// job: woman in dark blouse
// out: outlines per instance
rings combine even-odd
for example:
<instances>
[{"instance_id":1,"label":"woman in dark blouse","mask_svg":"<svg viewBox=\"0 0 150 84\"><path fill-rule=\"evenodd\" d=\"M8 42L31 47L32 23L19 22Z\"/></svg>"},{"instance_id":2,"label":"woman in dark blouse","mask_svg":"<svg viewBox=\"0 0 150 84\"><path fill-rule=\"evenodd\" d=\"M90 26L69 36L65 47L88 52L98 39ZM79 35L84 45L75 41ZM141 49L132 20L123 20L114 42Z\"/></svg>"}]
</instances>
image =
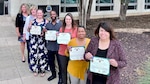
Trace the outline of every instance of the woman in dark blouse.
<instances>
[{"instance_id":1,"label":"woman in dark blouse","mask_svg":"<svg viewBox=\"0 0 150 84\"><path fill-rule=\"evenodd\" d=\"M21 45L20 44L22 58L22 62L25 62L25 57L24 53L25 47L25 39L23 39L23 29L26 19L26 18L28 15L28 6L26 4L22 4L20 7L19 13L17 15L15 24L16 28L16 32L18 37L18 41L20 41Z\"/></svg>"},{"instance_id":2,"label":"woman in dark blouse","mask_svg":"<svg viewBox=\"0 0 150 84\"><path fill-rule=\"evenodd\" d=\"M119 70L124 67L125 67L127 63L126 64L125 54L123 48L122 48L120 43L116 38L114 34L114 32L112 28L109 24L105 22L101 22L98 26L96 30L95 31L95 36L97 37L92 38L87 48L85 55L85 59L88 60L92 59L95 56L99 57L108 58L110 63L110 74L109 76L101 74L95 73L89 71L88 76L89 84L120 84Z\"/></svg>"}]
</instances>

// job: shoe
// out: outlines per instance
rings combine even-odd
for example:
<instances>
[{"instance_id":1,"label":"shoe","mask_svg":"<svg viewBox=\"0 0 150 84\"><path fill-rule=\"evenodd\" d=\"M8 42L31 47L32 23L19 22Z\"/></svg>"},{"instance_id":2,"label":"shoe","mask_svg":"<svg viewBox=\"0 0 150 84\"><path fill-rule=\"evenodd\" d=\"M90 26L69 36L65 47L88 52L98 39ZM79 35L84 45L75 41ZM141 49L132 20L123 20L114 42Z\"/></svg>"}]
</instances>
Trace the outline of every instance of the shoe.
<instances>
[{"instance_id":1,"label":"shoe","mask_svg":"<svg viewBox=\"0 0 150 84\"><path fill-rule=\"evenodd\" d=\"M56 75L52 75L46 80L50 81L54 79L55 77L56 79Z\"/></svg>"},{"instance_id":2,"label":"shoe","mask_svg":"<svg viewBox=\"0 0 150 84\"><path fill-rule=\"evenodd\" d=\"M45 73L41 73L40 76L43 77L45 76Z\"/></svg>"},{"instance_id":3,"label":"shoe","mask_svg":"<svg viewBox=\"0 0 150 84\"><path fill-rule=\"evenodd\" d=\"M26 61L25 58L22 58L22 62L24 63Z\"/></svg>"},{"instance_id":4,"label":"shoe","mask_svg":"<svg viewBox=\"0 0 150 84\"><path fill-rule=\"evenodd\" d=\"M23 63L25 63L25 60L22 60Z\"/></svg>"},{"instance_id":5,"label":"shoe","mask_svg":"<svg viewBox=\"0 0 150 84\"><path fill-rule=\"evenodd\" d=\"M35 77L38 76L38 73L34 72L34 75Z\"/></svg>"},{"instance_id":6,"label":"shoe","mask_svg":"<svg viewBox=\"0 0 150 84\"><path fill-rule=\"evenodd\" d=\"M63 84L63 82L61 78L59 78L58 83L59 84Z\"/></svg>"}]
</instances>

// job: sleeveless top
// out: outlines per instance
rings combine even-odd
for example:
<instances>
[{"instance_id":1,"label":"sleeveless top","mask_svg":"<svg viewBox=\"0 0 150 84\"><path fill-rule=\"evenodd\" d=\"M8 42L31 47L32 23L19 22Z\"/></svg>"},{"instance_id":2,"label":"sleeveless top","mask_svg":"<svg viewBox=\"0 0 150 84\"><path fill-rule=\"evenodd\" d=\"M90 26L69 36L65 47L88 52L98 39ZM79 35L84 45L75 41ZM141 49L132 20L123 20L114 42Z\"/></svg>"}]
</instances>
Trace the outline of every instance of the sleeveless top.
<instances>
[{"instance_id":1,"label":"sleeveless top","mask_svg":"<svg viewBox=\"0 0 150 84\"><path fill-rule=\"evenodd\" d=\"M32 25L36 26L40 26L41 27L41 31L42 31L44 27L45 29L46 24L46 20L44 18L42 22L37 22L35 18L32 23Z\"/></svg>"}]
</instances>

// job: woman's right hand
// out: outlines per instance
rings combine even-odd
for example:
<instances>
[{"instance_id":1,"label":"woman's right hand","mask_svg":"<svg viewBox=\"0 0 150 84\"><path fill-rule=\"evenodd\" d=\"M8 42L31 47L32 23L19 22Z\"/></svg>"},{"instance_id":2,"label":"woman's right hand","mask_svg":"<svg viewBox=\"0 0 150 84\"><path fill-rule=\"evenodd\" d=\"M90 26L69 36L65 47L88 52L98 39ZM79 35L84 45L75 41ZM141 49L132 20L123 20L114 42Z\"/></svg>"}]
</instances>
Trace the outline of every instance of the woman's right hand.
<instances>
[{"instance_id":1,"label":"woman's right hand","mask_svg":"<svg viewBox=\"0 0 150 84\"><path fill-rule=\"evenodd\" d=\"M88 60L92 59L93 57L93 55L89 52L85 54L85 58Z\"/></svg>"},{"instance_id":2,"label":"woman's right hand","mask_svg":"<svg viewBox=\"0 0 150 84\"><path fill-rule=\"evenodd\" d=\"M45 28L43 28L43 32L47 32L47 29Z\"/></svg>"}]
</instances>

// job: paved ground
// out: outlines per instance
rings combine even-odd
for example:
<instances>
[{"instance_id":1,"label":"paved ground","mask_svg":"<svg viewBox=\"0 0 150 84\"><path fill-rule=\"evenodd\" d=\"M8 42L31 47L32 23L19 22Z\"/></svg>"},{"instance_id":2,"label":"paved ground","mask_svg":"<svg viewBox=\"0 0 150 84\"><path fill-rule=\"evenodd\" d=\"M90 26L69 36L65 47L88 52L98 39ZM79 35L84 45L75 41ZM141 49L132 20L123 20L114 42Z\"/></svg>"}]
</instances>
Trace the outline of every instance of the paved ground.
<instances>
[{"instance_id":1,"label":"paved ground","mask_svg":"<svg viewBox=\"0 0 150 84\"><path fill-rule=\"evenodd\" d=\"M10 17L6 16L0 16L0 84L57 84L58 78L52 81L51 82L47 81L48 76L52 73L48 72L47 73L45 77L40 77L40 74L38 77L34 77L32 72L30 72L28 66L27 61L26 63L22 63L21 60L21 55L20 51L19 42L17 41L17 37L16 35L14 23L12 23L12 21Z\"/></svg>"}]
</instances>

